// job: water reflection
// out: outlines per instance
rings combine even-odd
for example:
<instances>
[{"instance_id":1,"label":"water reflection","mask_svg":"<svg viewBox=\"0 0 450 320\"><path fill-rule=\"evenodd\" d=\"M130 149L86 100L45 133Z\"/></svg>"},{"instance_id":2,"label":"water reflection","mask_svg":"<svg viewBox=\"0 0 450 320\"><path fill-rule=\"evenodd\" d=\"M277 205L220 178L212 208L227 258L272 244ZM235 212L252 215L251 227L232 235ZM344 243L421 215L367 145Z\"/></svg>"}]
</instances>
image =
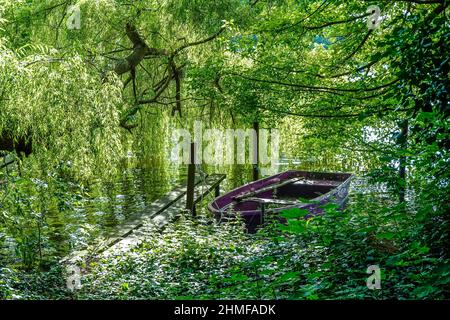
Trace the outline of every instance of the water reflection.
<instances>
[{"instance_id":1,"label":"water reflection","mask_svg":"<svg viewBox=\"0 0 450 320\"><path fill-rule=\"evenodd\" d=\"M66 219L60 219L56 214L52 223L55 229L64 229L57 234L56 232L53 240L61 243L61 248L67 247L60 242L68 243L71 250L77 249L95 241L99 237L113 231L115 226L125 221L132 215L143 211L149 204L162 196L186 179L187 167L183 165L178 166L167 163L154 165L149 163L124 169L119 179L113 183L99 183L90 187L89 197L83 199L79 206L75 207L71 216ZM208 174L219 173L224 173L228 176L221 186L221 194L252 181L252 165L243 165L213 166L202 165L200 169ZM312 170L304 167L305 163L296 159L282 158L273 169L277 172L293 169ZM197 213L210 214L206 209L206 204L214 198L211 194L197 206ZM64 241L62 234L68 234ZM321 170L319 167L314 170Z\"/></svg>"}]
</instances>

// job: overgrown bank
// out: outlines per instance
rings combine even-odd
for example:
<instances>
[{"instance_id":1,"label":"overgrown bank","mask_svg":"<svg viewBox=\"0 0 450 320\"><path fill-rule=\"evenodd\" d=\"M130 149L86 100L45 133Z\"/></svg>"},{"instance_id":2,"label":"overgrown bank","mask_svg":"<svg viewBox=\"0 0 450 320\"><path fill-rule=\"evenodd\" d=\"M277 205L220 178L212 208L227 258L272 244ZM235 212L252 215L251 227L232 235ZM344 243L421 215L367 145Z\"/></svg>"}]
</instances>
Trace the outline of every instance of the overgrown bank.
<instances>
[{"instance_id":1,"label":"overgrown bank","mask_svg":"<svg viewBox=\"0 0 450 320\"><path fill-rule=\"evenodd\" d=\"M74 292L67 290L64 272L58 267L47 273L27 274L2 268L1 298L44 299L272 299L449 299L450 264L438 249L446 234L441 234L440 239L435 239L436 233L443 232L449 226L441 225L433 227L419 225L414 222L418 212L395 204L389 199L360 194L345 212L338 212L332 205L326 208L327 214L308 220L302 220L304 214L301 210L287 212L283 214L289 221L288 226L275 223L262 230L257 235L246 235L240 222L219 225L184 218L179 223L171 225L156 236L150 237L132 251L93 263L89 266L89 272L82 277L82 289ZM381 290L369 290L365 284L369 275L365 272L370 265L378 265L381 270Z\"/></svg>"}]
</instances>

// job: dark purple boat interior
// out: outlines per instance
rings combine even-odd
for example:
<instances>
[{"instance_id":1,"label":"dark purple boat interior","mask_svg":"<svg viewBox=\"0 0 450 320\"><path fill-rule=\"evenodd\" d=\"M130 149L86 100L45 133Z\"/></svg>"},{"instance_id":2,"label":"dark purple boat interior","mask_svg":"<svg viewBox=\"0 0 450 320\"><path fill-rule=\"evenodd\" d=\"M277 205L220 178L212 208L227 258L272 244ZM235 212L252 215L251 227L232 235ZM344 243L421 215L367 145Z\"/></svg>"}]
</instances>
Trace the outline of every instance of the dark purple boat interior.
<instances>
[{"instance_id":1,"label":"dark purple boat interior","mask_svg":"<svg viewBox=\"0 0 450 320\"><path fill-rule=\"evenodd\" d=\"M352 175L348 173L335 173L313 172L293 170L289 170L257 181L252 182L237 188L217 198L209 204L209 209L219 221L226 220L232 215L239 213L243 218L249 232L254 232L257 226L264 222L264 215L270 213L277 213L283 210L294 208L299 208L306 209L312 214L317 214L323 211L322 206L328 203L335 203L341 208L345 205L348 195L348 189Z\"/></svg>"}]
</instances>

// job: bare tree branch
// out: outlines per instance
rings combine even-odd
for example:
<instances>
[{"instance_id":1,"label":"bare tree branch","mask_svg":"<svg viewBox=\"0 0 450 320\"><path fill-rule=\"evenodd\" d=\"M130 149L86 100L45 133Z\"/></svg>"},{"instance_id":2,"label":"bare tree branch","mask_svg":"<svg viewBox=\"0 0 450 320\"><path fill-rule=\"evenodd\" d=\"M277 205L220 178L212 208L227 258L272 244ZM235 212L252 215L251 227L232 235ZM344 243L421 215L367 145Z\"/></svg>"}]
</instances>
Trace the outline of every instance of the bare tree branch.
<instances>
[{"instance_id":1,"label":"bare tree branch","mask_svg":"<svg viewBox=\"0 0 450 320\"><path fill-rule=\"evenodd\" d=\"M367 92L379 90L394 84L400 80L398 79L394 80L390 82L379 86L368 88L337 88L329 87L315 86L311 86L280 81L272 80L262 79L251 77L236 73L227 73L227 75L232 75L236 76L252 81L265 83L285 86L308 90L313 91L348 92Z\"/></svg>"},{"instance_id":2,"label":"bare tree branch","mask_svg":"<svg viewBox=\"0 0 450 320\"><path fill-rule=\"evenodd\" d=\"M208 37L207 38L183 45L176 49L174 51L172 54L174 56L181 52L183 50L189 47L190 47L206 43L215 39L226 29L225 27L221 27L216 33Z\"/></svg>"}]
</instances>

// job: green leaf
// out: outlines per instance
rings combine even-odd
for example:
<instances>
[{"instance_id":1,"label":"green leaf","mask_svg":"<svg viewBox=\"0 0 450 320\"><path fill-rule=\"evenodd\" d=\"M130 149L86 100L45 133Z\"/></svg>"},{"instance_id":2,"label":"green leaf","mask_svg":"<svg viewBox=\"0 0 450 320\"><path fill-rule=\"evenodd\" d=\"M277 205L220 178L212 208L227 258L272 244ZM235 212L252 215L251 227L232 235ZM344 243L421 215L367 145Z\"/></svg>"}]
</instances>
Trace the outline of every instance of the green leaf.
<instances>
[{"instance_id":1,"label":"green leaf","mask_svg":"<svg viewBox=\"0 0 450 320\"><path fill-rule=\"evenodd\" d=\"M385 232L377 234L376 238L379 239L384 239L389 240L393 239L396 235L395 233L391 232Z\"/></svg>"},{"instance_id":2,"label":"green leaf","mask_svg":"<svg viewBox=\"0 0 450 320\"><path fill-rule=\"evenodd\" d=\"M302 218L309 213L309 211L305 209L295 208L290 208L292 209L283 210L280 215L282 217L288 219Z\"/></svg>"},{"instance_id":3,"label":"green leaf","mask_svg":"<svg viewBox=\"0 0 450 320\"><path fill-rule=\"evenodd\" d=\"M241 282L246 281L250 278L249 277L243 274L237 273L239 274L234 274L228 279L232 282Z\"/></svg>"}]
</instances>

